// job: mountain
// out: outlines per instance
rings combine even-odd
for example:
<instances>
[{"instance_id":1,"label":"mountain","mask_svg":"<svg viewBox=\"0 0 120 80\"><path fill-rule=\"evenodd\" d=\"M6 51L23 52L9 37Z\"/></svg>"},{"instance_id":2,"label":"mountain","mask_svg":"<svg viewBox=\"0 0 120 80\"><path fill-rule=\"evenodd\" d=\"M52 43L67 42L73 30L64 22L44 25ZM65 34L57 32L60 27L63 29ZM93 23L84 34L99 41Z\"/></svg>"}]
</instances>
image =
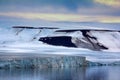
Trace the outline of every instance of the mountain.
<instances>
[{"instance_id":1,"label":"mountain","mask_svg":"<svg viewBox=\"0 0 120 80\"><path fill-rule=\"evenodd\" d=\"M53 35L52 37L43 37L39 39L40 41L53 45L65 46L70 47L85 48L92 50L99 50L97 51L104 50L112 50L114 49L119 50L120 48L120 42L119 44L120 36L120 31L114 30L105 30L89 29L80 29L75 30L58 30L55 32L63 33L62 35L67 35L65 36L61 36L61 33L58 37L58 35L56 36ZM68 44L70 45L65 45Z\"/></svg>"},{"instance_id":2,"label":"mountain","mask_svg":"<svg viewBox=\"0 0 120 80\"><path fill-rule=\"evenodd\" d=\"M89 28L84 29L82 28L61 28L60 26L54 27L50 27L46 26L38 27L20 26L13 26L15 27L7 28L0 28L0 51L3 52L9 52L17 54L18 52L23 53L33 53L42 54L40 53L49 54L58 54L77 55L84 56L88 59L86 60L97 61L102 61L100 62L107 61L119 61L120 57L120 42L119 44L120 38L120 30L106 29L101 29L93 28L95 29Z\"/></svg>"}]
</instances>

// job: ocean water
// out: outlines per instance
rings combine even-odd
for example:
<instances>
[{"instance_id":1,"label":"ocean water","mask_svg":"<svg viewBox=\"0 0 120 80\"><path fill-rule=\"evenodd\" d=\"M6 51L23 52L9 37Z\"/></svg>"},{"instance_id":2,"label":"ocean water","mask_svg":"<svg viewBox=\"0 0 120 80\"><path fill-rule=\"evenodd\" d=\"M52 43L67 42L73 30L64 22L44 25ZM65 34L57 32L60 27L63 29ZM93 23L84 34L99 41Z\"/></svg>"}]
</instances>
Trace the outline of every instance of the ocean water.
<instances>
[{"instance_id":1,"label":"ocean water","mask_svg":"<svg viewBox=\"0 0 120 80\"><path fill-rule=\"evenodd\" d=\"M1 69L0 72L0 80L120 80L120 67L107 66L104 66L100 67L90 67L74 68L58 69L57 68L51 69L50 68L46 69L17 69L5 70Z\"/></svg>"}]
</instances>

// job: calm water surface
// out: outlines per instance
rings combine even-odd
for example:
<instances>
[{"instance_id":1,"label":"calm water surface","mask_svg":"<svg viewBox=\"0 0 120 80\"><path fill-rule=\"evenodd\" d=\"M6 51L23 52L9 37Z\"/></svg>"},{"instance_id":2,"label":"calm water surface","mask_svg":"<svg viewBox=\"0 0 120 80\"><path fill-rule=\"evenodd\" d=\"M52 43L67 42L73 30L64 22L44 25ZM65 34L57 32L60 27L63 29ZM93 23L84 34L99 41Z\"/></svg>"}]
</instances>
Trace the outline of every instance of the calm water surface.
<instances>
[{"instance_id":1,"label":"calm water surface","mask_svg":"<svg viewBox=\"0 0 120 80\"><path fill-rule=\"evenodd\" d=\"M120 67L89 67L87 68L80 68L64 69L38 69L40 70L36 69L22 70L17 69L13 70L0 70L0 80L120 80Z\"/></svg>"}]
</instances>

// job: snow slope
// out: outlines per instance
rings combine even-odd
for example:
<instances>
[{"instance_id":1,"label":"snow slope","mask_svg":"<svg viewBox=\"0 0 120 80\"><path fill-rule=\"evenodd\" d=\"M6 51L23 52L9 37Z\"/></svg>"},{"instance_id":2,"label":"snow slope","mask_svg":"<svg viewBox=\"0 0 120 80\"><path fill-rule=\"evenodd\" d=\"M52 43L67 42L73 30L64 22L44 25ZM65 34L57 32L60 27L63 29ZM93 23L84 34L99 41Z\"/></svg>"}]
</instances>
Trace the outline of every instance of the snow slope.
<instances>
[{"instance_id":1,"label":"snow slope","mask_svg":"<svg viewBox=\"0 0 120 80\"><path fill-rule=\"evenodd\" d=\"M72 38L73 43L75 43L75 40L78 39L84 42L89 44L89 42L88 41L83 38L85 38L80 31L70 32L72 33L55 32L55 30L46 29L42 29L41 31L38 29L25 29L21 31L21 29L15 29L6 27L4 28L0 27L0 54L2 55L3 53L8 54L14 55L27 54L27 55L31 53L32 54L58 54L73 55L77 55L84 56L88 59L86 60L95 61L103 61L101 62L110 61L119 61L120 59L120 32L115 32L97 31L91 31L86 34L88 34L93 37L96 37L97 39L98 40L92 39L90 39L91 41L95 43L98 42L107 47L109 48L106 50L95 51L88 48L84 48L79 46L79 48L68 47L60 46L49 45L45 43L38 41L40 37L44 37L49 36L47 37L58 36L71 36ZM57 26L61 29L70 29L68 28L62 28L59 26ZM70 28L71 30L75 28Z\"/></svg>"}]
</instances>

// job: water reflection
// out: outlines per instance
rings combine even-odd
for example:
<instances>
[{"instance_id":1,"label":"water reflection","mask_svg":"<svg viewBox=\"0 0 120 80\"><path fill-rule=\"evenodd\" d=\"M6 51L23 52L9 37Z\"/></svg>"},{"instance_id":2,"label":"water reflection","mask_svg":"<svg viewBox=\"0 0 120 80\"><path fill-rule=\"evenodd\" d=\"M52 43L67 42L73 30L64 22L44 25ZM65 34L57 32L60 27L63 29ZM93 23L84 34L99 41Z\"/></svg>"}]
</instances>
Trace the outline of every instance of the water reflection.
<instances>
[{"instance_id":1,"label":"water reflection","mask_svg":"<svg viewBox=\"0 0 120 80\"><path fill-rule=\"evenodd\" d=\"M0 70L0 80L120 80L120 75L119 77L120 71L120 67L89 67L87 68L80 68L64 69L38 69L40 70L36 69L32 69L26 70L28 69L22 70L17 69L15 70Z\"/></svg>"}]
</instances>

